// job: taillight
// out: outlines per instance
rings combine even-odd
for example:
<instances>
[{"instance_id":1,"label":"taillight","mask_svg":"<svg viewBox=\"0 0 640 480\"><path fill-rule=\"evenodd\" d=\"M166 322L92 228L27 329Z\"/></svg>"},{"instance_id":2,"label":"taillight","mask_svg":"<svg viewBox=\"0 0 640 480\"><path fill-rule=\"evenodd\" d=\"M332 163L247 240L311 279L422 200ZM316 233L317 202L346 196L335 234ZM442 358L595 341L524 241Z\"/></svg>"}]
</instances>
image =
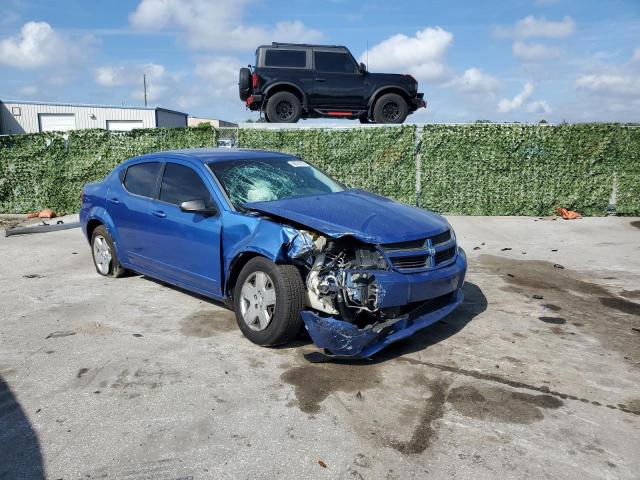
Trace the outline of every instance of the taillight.
<instances>
[{"instance_id":1,"label":"taillight","mask_svg":"<svg viewBox=\"0 0 640 480\"><path fill-rule=\"evenodd\" d=\"M254 72L252 75L252 88L255 89L258 87L258 82L259 78L257 73Z\"/></svg>"}]
</instances>

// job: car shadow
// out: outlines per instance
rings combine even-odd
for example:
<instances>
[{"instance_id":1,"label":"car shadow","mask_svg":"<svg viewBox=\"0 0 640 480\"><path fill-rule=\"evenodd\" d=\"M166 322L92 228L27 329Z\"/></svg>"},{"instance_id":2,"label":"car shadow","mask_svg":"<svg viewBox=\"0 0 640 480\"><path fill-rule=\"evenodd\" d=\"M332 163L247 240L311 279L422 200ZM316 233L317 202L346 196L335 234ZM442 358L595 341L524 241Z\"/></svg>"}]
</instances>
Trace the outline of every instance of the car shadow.
<instances>
[{"instance_id":1,"label":"car shadow","mask_svg":"<svg viewBox=\"0 0 640 480\"><path fill-rule=\"evenodd\" d=\"M45 472L40 445L37 435L25 413L5 380L0 375L0 478L5 479L21 478L30 479L45 479Z\"/></svg>"},{"instance_id":2,"label":"car shadow","mask_svg":"<svg viewBox=\"0 0 640 480\"><path fill-rule=\"evenodd\" d=\"M462 288L464 299L463 303L455 310L442 320L417 332L412 336L392 344L376 354L371 359L359 360L332 359L326 356L324 360L339 363L378 363L385 362L397 357L420 351L445 340L459 332L478 315L485 311L488 305L487 299L481 289L475 284L471 282L465 282ZM232 306L226 302L215 300L171 284L144 275L141 277L158 284L189 295L216 306L233 311ZM279 350L291 350L314 344L306 331L303 327L300 332L294 340L286 344L272 347Z\"/></svg>"}]
</instances>

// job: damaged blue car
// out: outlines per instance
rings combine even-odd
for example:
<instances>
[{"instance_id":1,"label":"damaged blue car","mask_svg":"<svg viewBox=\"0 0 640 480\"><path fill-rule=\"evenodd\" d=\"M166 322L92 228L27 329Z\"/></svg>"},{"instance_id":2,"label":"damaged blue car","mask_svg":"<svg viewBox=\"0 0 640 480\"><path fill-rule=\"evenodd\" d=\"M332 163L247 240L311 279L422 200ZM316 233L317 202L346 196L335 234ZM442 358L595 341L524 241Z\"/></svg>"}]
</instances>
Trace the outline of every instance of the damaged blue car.
<instances>
[{"instance_id":1,"label":"damaged blue car","mask_svg":"<svg viewBox=\"0 0 640 480\"><path fill-rule=\"evenodd\" d=\"M457 244L454 231L442 216L357 189L348 189L299 157L275 152L227 149L196 149L153 153L131 159L116 167L103 181L83 186L80 216L83 231L89 241L97 273L118 278L130 270L227 303L234 309L239 328L250 341L266 347L290 342L304 325L315 344L334 357L363 358L443 318L460 304L467 263L464 251Z\"/></svg>"}]
</instances>

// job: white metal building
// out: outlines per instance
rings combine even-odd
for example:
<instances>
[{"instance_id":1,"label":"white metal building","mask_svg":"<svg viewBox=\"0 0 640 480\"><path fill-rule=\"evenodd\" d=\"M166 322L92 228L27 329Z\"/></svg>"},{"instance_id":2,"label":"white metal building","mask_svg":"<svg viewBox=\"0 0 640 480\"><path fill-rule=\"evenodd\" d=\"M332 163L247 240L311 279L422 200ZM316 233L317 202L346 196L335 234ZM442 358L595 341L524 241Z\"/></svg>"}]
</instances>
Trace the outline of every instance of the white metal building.
<instances>
[{"instance_id":1,"label":"white metal building","mask_svg":"<svg viewBox=\"0 0 640 480\"><path fill-rule=\"evenodd\" d=\"M80 129L98 128L111 130L126 131L139 128L151 128L162 127L167 128L186 127L188 115L184 113L157 107L128 107L82 104L73 104L23 101L0 101L0 134L8 135L49 131L66 131Z\"/></svg>"}]
</instances>

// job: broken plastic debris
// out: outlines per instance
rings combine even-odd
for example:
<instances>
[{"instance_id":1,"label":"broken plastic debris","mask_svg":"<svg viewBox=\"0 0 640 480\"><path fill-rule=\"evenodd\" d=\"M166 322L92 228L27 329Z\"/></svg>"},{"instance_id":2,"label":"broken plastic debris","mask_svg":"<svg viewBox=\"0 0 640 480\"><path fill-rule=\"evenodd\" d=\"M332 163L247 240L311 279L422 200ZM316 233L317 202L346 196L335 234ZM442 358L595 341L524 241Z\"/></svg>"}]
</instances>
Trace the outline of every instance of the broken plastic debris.
<instances>
[{"instance_id":1,"label":"broken plastic debris","mask_svg":"<svg viewBox=\"0 0 640 480\"><path fill-rule=\"evenodd\" d=\"M327 466L325 462L323 460L319 459L318 458L317 462L319 466L323 468L327 468Z\"/></svg>"},{"instance_id":2,"label":"broken plastic debris","mask_svg":"<svg viewBox=\"0 0 640 480\"><path fill-rule=\"evenodd\" d=\"M543 299L543 296L542 295L534 294L533 297L533 299L537 299L539 300Z\"/></svg>"},{"instance_id":3,"label":"broken plastic debris","mask_svg":"<svg viewBox=\"0 0 640 480\"><path fill-rule=\"evenodd\" d=\"M554 268L560 269L564 269L564 266L560 264L554 264L554 266L553 264Z\"/></svg>"},{"instance_id":4,"label":"broken plastic debris","mask_svg":"<svg viewBox=\"0 0 640 480\"><path fill-rule=\"evenodd\" d=\"M580 214L574 211L569 210L565 208L560 207L556 207L556 211L564 220L578 219L582 218Z\"/></svg>"}]
</instances>

